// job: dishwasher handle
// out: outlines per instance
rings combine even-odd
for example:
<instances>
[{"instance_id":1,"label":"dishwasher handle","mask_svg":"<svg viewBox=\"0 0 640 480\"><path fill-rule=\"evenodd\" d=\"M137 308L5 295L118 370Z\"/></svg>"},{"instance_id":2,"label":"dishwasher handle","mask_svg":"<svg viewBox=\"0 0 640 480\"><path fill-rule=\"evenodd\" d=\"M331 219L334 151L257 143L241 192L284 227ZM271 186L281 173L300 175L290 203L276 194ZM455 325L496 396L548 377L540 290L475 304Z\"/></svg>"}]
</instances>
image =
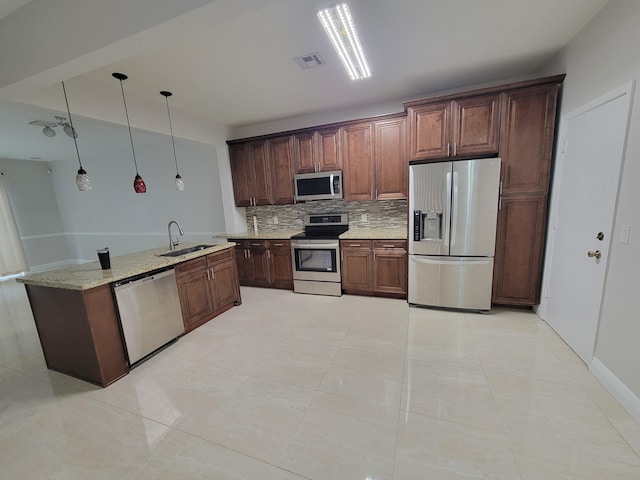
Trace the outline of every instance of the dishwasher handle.
<instances>
[{"instance_id":1,"label":"dishwasher handle","mask_svg":"<svg viewBox=\"0 0 640 480\"><path fill-rule=\"evenodd\" d=\"M124 287L134 287L173 274L174 267L169 267L167 268L161 269L148 272L124 279L114 283L114 289L121 289Z\"/></svg>"}]
</instances>

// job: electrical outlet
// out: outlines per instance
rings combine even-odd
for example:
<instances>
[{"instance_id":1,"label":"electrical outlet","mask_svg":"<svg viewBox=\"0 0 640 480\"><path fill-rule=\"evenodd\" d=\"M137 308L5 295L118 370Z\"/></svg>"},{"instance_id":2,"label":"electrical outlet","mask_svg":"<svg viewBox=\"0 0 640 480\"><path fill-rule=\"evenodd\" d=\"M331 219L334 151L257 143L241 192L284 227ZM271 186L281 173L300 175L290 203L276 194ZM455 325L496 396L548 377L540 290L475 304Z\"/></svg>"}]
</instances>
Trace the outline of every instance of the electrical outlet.
<instances>
[{"instance_id":1,"label":"electrical outlet","mask_svg":"<svg viewBox=\"0 0 640 480\"><path fill-rule=\"evenodd\" d=\"M366 222L368 221L368 217L367 213L362 213L361 216L361 222Z\"/></svg>"},{"instance_id":2,"label":"electrical outlet","mask_svg":"<svg viewBox=\"0 0 640 480\"><path fill-rule=\"evenodd\" d=\"M278 216L273 216L272 218L273 224L278 224L279 222Z\"/></svg>"}]
</instances>

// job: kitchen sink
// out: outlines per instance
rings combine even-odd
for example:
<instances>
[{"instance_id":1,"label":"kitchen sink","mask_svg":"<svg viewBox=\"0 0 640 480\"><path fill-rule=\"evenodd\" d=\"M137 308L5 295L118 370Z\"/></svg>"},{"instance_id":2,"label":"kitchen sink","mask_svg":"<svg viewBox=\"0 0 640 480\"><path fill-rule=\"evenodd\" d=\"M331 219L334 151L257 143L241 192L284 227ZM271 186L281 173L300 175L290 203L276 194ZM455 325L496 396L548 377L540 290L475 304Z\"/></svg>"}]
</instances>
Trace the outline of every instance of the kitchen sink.
<instances>
[{"instance_id":1,"label":"kitchen sink","mask_svg":"<svg viewBox=\"0 0 640 480\"><path fill-rule=\"evenodd\" d=\"M202 244L195 246L186 248L169 252L159 255L165 257L176 257L208 248L212 247L214 245Z\"/></svg>"}]
</instances>

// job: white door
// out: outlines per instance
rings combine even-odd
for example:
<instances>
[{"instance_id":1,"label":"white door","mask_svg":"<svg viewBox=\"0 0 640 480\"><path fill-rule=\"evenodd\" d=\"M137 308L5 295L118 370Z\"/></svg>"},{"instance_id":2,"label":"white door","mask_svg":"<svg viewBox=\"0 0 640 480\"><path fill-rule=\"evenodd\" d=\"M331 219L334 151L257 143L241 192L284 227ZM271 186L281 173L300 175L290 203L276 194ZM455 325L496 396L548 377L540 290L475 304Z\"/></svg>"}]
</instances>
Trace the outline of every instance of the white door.
<instances>
[{"instance_id":1,"label":"white door","mask_svg":"<svg viewBox=\"0 0 640 480\"><path fill-rule=\"evenodd\" d=\"M588 365L592 359L606 272L620 174L628 121L631 92L633 85L628 84L564 116L562 128L564 133L559 144L560 151L564 150L559 181L555 182L555 215L551 217L551 260L547 264L545 293L548 297L543 308L542 316Z\"/></svg>"}]
</instances>

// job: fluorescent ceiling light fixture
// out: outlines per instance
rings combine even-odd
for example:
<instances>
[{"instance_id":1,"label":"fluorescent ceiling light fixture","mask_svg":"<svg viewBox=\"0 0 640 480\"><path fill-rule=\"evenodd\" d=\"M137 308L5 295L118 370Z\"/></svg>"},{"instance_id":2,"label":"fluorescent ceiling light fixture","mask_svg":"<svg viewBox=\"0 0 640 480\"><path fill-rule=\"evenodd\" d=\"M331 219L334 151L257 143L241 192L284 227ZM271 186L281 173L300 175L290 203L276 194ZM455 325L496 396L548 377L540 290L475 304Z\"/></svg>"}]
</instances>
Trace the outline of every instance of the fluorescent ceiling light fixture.
<instances>
[{"instance_id":1,"label":"fluorescent ceiling light fixture","mask_svg":"<svg viewBox=\"0 0 640 480\"><path fill-rule=\"evenodd\" d=\"M362 79L372 76L368 65L347 4L343 3L319 11L317 15L352 80Z\"/></svg>"}]
</instances>

